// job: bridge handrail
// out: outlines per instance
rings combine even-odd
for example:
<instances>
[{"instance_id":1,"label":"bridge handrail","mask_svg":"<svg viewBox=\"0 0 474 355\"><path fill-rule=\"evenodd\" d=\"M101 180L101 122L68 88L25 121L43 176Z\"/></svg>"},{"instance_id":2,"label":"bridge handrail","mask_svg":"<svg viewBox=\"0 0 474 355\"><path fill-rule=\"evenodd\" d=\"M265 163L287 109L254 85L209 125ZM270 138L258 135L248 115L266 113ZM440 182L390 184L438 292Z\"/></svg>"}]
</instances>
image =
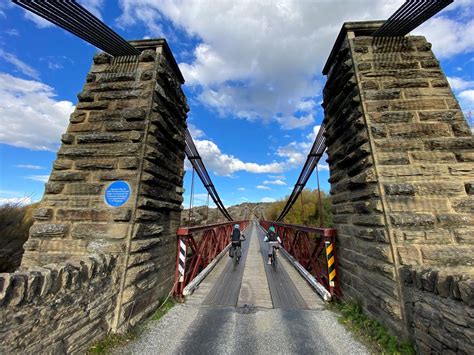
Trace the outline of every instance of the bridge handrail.
<instances>
[{"instance_id":1,"label":"bridge handrail","mask_svg":"<svg viewBox=\"0 0 474 355\"><path fill-rule=\"evenodd\" d=\"M247 222L246 220L243 220L239 221L225 222L199 226L192 226L188 227L188 226L179 227L177 231L177 235L180 236L190 235L196 233L201 232L212 229L231 224L233 225L236 224L241 224Z\"/></svg>"},{"instance_id":2,"label":"bridge handrail","mask_svg":"<svg viewBox=\"0 0 474 355\"><path fill-rule=\"evenodd\" d=\"M277 233L282 240L283 247L305 270L315 277L320 284L333 296L341 296L338 273L338 264L336 250L336 229L332 228L323 228L292 224L288 224L272 221L260 220L260 225L267 231L271 225L275 227ZM319 236L314 239L309 237L312 234Z\"/></svg>"},{"instance_id":3,"label":"bridge handrail","mask_svg":"<svg viewBox=\"0 0 474 355\"><path fill-rule=\"evenodd\" d=\"M218 256L230 245L230 237L234 224L239 224L241 231L245 229L248 223L247 219L242 221L235 221L202 226L186 227L180 227L177 231L177 248L176 263L175 280L173 288L174 295L179 298L183 297L183 292L186 286L194 279ZM198 233L201 236L197 237Z\"/></svg>"},{"instance_id":4,"label":"bridge handrail","mask_svg":"<svg viewBox=\"0 0 474 355\"><path fill-rule=\"evenodd\" d=\"M285 223L272 221L262 220L261 222L272 224L272 225L277 226L292 228L293 228L310 233L320 235L324 237L335 237L337 234L336 229L332 228L315 227L295 224L287 224Z\"/></svg>"}]
</instances>

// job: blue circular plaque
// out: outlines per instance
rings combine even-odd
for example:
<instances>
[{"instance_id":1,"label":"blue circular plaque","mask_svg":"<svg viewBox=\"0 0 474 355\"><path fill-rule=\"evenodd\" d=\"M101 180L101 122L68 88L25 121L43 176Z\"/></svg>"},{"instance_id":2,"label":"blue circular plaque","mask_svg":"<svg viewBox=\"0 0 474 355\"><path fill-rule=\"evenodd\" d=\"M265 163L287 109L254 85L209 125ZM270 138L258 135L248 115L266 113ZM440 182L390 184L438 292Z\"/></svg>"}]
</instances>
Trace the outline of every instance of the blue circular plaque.
<instances>
[{"instance_id":1,"label":"blue circular plaque","mask_svg":"<svg viewBox=\"0 0 474 355\"><path fill-rule=\"evenodd\" d=\"M123 205L127 202L129 198L131 193L131 189L128 183L124 181L115 181L110 184L105 191L104 199L107 204L112 207L119 207Z\"/></svg>"}]
</instances>

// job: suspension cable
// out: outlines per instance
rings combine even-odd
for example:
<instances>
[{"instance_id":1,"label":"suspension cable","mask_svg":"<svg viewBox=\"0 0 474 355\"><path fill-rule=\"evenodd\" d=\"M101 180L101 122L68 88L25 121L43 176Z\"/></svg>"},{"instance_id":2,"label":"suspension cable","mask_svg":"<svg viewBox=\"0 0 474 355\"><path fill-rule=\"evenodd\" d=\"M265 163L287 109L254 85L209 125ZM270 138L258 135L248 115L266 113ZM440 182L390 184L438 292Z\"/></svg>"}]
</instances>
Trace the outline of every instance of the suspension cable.
<instances>
[{"instance_id":1,"label":"suspension cable","mask_svg":"<svg viewBox=\"0 0 474 355\"><path fill-rule=\"evenodd\" d=\"M315 168L317 164L321 158L326 148L324 133L325 135L325 128L323 124L319 130L312 147L307 157L307 159L300 174L291 194L286 204L280 214L276 220L277 222L281 222L291 209L296 201L303 190L307 182Z\"/></svg>"},{"instance_id":2,"label":"suspension cable","mask_svg":"<svg viewBox=\"0 0 474 355\"><path fill-rule=\"evenodd\" d=\"M233 221L231 216L225 207L220 198L204 165L190 134L188 128L185 133L185 144L186 142L185 152L188 159L196 171L199 177L207 191L219 210L224 216L228 221Z\"/></svg>"},{"instance_id":3,"label":"suspension cable","mask_svg":"<svg viewBox=\"0 0 474 355\"><path fill-rule=\"evenodd\" d=\"M316 166L317 188L318 188L318 193L319 211L319 227L322 228L323 226L323 213L322 206L321 193L319 180L319 176L318 163Z\"/></svg>"},{"instance_id":4,"label":"suspension cable","mask_svg":"<svg viewBox=\"0 0 474 355\"><path fill-rule=\"evenodd\" d=\"M209 192L207 195L206 210L206 214L205 223L207 223L208 216L209 212Z\"/></svg>"},{"instance_id":5,"label":"suspension cable","mask_svg":"<svg viewBox=\"0 0 474 355\"><path fill-rule=\"evenodd\" d=\"M193 206L194 192L194 182L195 170L193 166L192 173L191 188L189 206L189 213L188 222L188 226L191 226L191 218Z\"/></svg>"}]
</instances>

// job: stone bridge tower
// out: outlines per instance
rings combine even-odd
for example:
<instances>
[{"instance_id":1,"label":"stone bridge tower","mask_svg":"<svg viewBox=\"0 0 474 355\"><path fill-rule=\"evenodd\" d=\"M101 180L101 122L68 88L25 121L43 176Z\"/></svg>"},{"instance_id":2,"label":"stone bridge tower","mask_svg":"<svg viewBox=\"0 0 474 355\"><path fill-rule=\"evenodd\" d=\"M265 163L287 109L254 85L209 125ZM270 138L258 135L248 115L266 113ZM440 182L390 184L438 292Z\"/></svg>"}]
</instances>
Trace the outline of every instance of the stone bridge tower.
<instances>
[{"instance_id":1,"label":"stone bridge tower","mask_svg":"<svg viewBox=\"0 0 474 355\"><path fill-rule=\"evenodd\" d=\"M365 309L396 332L415 339L421 353L451 351L474 353L473 313L474 297L474 139L470 129L429 44L424 37L375 38L370 36L383 22L344 23L324 70L327 80L324 90L324 104L334 221L338 234L338 247L343 293L348 297L359 300Z\"/></svg>"},{"instance_id":2,"label":"stone bridge tower","mask_svg":"<svg viewBox=\"0 0 474 355\"><path fill-rule=\"evenodd\" d=\"M97 53L82 92L78 94L78 102L61 145L39 209L35 213L36 222L32 225L21 267L26 268L66 262L77 263L91 255L110 256L115 260L114 279L116 310L110 322L116 330L135 323L155 309L171 289L174 275L176 248L175 234L180 222L186 120L188 108L181 86L184 80L165 40L143 40L130 43L142 51L141 55L112 58L104 53ZM113 181L122 184L114 191Z\"/></svg>"}]
</instances>

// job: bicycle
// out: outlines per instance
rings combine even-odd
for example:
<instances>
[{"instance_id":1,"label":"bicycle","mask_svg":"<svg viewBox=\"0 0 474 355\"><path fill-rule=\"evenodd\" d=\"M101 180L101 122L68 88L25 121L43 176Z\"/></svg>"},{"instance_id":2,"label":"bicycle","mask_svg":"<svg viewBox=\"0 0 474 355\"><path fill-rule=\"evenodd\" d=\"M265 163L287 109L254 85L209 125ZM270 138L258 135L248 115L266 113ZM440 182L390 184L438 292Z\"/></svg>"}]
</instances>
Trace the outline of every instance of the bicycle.
<instances>
[{"instance_id":1,"label":"bicycle","mask_svg":"<svg viewBox=\"0 0 474 355\"><path fill-rule=\"evenodd\" d=\"M277 250L280 247L278 242L269 242L269 248L272 248L271 260L271 264L274 269L276 269L277 265Z\"/></svg>"},{"instance_id":2,"label":"bicycle","mask_svg":"<svg viewBox=\"0 0 474 355\"><path fill-rule=\"evenodd\" d=\"M231 248L231 254L233 257L233 261L235 267L239 263L241 256L241 247L240 243L234 243L233 241Z\"/></svg>"},{"instance_id":3,"label":"bicycle","mask_svg":"<svg viewBox=\"0 0 474 355\"><path fill-rule=\"evenodd\" d=\"M233 259L234 267L236 267L239 263L242 255L241 242L246 240L246 238L242 233L240 240L240 242L232 242L229 254Z\"/></svg>"}]
</instances>

